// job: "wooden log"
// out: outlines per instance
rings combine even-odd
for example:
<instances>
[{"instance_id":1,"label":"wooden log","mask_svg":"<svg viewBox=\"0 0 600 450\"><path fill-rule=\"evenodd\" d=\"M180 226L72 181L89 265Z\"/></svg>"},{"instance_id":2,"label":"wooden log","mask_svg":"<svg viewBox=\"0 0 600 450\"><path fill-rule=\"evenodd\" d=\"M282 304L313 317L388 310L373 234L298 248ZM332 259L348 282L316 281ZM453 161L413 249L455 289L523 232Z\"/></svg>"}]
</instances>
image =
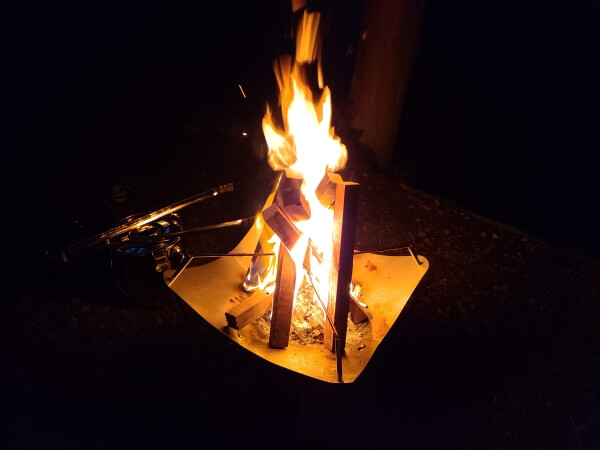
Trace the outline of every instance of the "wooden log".
<instances>
[{"instance_id":1,"label":"wooden log","mask_svg":"<svg viewBox=\"0 0 600 450\"><path fill-rule=\"evenodd\" d=\"M273 204L265 209L262 213L263 218L270 228L275 232L282 242L288 249L292 249L300 237L300 231L296 228L277 204Z\"/></svg>"},{"instance_id":2,"label":"wooden log","mask_svg":"<svg viewBox=\"0 0 600 450\"><path fill-rule=\"evenodd\" d=\"M301 189L303 178L288 168L282 174L276 196L275 197L275 202L278 206L295 220L305 220L309 218L311 214L310 207Z\"/></svg>"},{"instance_id":3,"label":"wooden log","mask_svg":"<svg viewBox=\"0 0 600 450\"><path fill-rule=\"evenodd\" d=\"M329 350L335 353L336 343L336 333L341 343L340 348L342 352L345 346L347 329L350 298L350 288L352 276L357 208L358 204L359 184L350 182L336 183L336 198L334 204L334 220L332 237L333 243L332 265L330 269L330 278L329 295L327 307L327 315L333 322L335 330L327 320L324 329L324 346Z\"/></svg>"},{"instance_id":4,"label":"wooden log","mask_svg":"<svg viewBox=\"0 0 600 450\"><path fill-rule=\"evenodd\" d=\"M258 291L240 303L234 306L225 313L228 327L239 330L257 319L267 312L271 307L273 299L273 292Z\"/></svg>"},{"instance_id":5,"label":"wooden log","mask_svg":"<svg viewBox=\"0 0 600 450\"><path fill-rule=\"evenodd\" d=\"M275 290L273 298L273 307L269 340L269 345L274 348L283 348L288 346L295 295L296 270L294 261L293 261L289 252L285 246L280 246L278 261L277 278Z\"/></svg>"},{"instance_id":6,"label":"wooden log","mask_svg":"<svg viewBox=\"0 0 600 450\"><path fill-rule=\"evenodd\" d=\"M343 182L343 181L340 175L335 173L327 172L317 187L315 191L316 196L319 201L323 207L327 208L332 205L335 200L336 192L336 185Z\"/></svg>"},{"instance_id":7,"label":"wooden log","mask_svg":"<svg viewBox=\"0 0 600 450\"><path fill-rule=\"evenodd\" d=\"M353 297L350 297L349 310L350 318L354 324L358 324L368 319L369 316L367 314L364 310Z\"/></svg>"}]
</instances>

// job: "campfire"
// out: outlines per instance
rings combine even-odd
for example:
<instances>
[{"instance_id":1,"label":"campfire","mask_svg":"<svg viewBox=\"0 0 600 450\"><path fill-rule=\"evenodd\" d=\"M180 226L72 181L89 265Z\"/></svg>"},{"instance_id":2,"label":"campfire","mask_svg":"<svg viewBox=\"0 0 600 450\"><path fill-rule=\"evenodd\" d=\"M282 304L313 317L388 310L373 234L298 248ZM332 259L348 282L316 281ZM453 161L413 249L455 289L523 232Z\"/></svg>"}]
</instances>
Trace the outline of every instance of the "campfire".
<instances>
[{"instance_id":1,"label":"campfire","mask_svg":"<svg viewBox=\"0 0 600 450\"><path fill-rule=\"evenodd\" d=\"M331 91L324 85L320 62L319 13L305 13L297 30L295 57L283 56L273 64L280 95L280 110L267 107L262 126L268 149L268 160L272 169L280 173L277 183L248 233L231 253L212 262L194 267L188 262L180 270L164 272L166 284L211 324L247 349L278 365L330 382L353 381L366 365L378 344L391 326L428 267L427 260L412 253L398 256L355 252L355 233L360 184L344 180L338 172L346 165L348 152L331 125L332 112Z\"/></svg>"},{"instance_id":2,"label":"campfire","mask_svg":"<svg viewBox=\"0 0 600 450\"><path fill-rule=\"evenodd\" d=\"M318 39L319 14L305 13L298 29L295 61L286 56L275 62L275 72L280 92L282 126L278 128L269 107L263 120L263 129L269 150L269 163L273 169L282 172L273 203L264 209L257 220L265 223L256 252L273 252L276 256L270 258L258 257L252 260L244 285L246 290L263 289L274 283L271 325L269 345L275 348L287 347L294 304L300 287L305 280L310 281L324 314L324 346L331 351L341 352L345 342L353 259L355 222L359 184L344 181L335 171L344 167L347 159L347 149L331 128L331 95L328 87L322 87L319 99L309 88L308 71L315 68L320 71ZM235 327L237 320L234 314L228 313L228 323ZM318 80L324 79L319 71Z\"/></svg>"}]
</instances>

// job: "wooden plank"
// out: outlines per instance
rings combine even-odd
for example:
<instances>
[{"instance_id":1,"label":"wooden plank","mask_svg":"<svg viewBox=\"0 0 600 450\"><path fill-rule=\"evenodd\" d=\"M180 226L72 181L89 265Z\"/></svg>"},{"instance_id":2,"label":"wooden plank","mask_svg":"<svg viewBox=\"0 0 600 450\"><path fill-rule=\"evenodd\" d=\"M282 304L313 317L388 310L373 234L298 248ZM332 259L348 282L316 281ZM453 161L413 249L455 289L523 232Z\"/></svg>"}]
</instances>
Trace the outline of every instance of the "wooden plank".
<instances>
[{"instance_id":1,"label":"wooden plank","mask_svg":"<svg viewBox=\"0 0 600 450\"><path fill-rule=\"evenodd\" d=\"M264 210L262 213L263 218L270 228L275 232L282 242L288 249L292 249L300 237L300 233L277 204L273 204Z\"/></svg>"},{"instance_id":2,"label":"wooden plank","mask_svg":"<svg viewBox=\"0 0 600 450\"><path fill-rule=\"evenodd\" d=\"M271 307L273 299L273 292L268 293L265 291L258 291L240 303L234 306L225 313L228 327L239 330L265 314Z\"/></svg>"},{"instance_id":3,"label":"wooden plank","mask_svg":"<svg viewBox=\"0 0 600 450\"><path fill-rule=\"evenodd\" d=\"M301 189L303 178L288 168L282 174L275 199L275 203L294 220L305 220L309 218L311 214L310 207Z\"/></svg>"},{"instance_id":4,"label":"wooden plank","mask_svg":"<svg viewBox=\"0 0 600 450\"><path fill-rule=\"evenodd\" d=\"M336 190L336 185L343 182L343 181L340 175L335 173L327 172L315 190L315 194L317 198L323 207L327 208L332 205L335 200Z\"/></svg>"},{"instance_id":5,"label":"wooden plank","mask_svg":"<svg viewBox=\"0 0 600 450\"><path fill-rule=\"evenodd\" d=\"M341 343L342 354L345 346L350 298L350 288L352 277L356 222L359 190L359 184L350 182L336 183L336 198L334 204L334 220L332 237L333 243L332 265L330 269L330 278L329 295L327 307L327 315L333 322L335 330L327 320L324 329L324 345L329 351L335 352L336 331Z\"/></svg>"},{"instance_id":6,"label":"wooden plank","mask_svg":"<svg viewBox=\"0 0 600 450\"><path fill-rule=\"evenodd\" d=\"M296 273L295 264L285 246L280 246L278 261L277 278L275 290L273 298L273 308L269 341L269 345L274 348L283 348L288 346L291 324L295 292Z\"/></svg>"},{"instance_id":7,"label":"wooden plank","mask_svg":"<svg viewBox=\"0 0 600 450\"><path fill-rule=\"evenodd\" d=\"M354 324L358 324L368 319L368 315L367 314L352 296L349 304L349 308L350 318Z\"/></svg>"}]
</instances>

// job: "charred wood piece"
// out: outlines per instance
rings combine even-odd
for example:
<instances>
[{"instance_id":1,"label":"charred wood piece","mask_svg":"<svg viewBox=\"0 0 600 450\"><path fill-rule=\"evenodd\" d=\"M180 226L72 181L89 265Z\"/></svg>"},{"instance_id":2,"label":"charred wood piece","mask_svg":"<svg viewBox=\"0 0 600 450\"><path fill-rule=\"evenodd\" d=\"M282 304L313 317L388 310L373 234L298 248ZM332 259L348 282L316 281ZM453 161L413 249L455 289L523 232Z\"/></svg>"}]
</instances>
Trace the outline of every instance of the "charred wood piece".
<instances>
[{"instance_id":1,"label":"charred wood piece","mask_svg":"<svg viewBox=\"0 0 600 450\"><path fill-rule=\"evenodd\" d=\"M285 246L280 246L277 271L277 278L275 290L273 298L273 310L271 320L271 326L269 340L270 347L275 348L284 348L288 346L295 295L296 273L295 264L289 252Z\"/></svg>"},{"instance_id":2,"label":"charred wood piece","mask_svg":"<svg viewBox=\"0 0 600 450\"><path fill-rule=\"evenodd\" d=\"M275 232L282 242L288 249L292 249L301 236L301 234L284 212L281 209L277 204L273 204L262 212L263 218L270 228Z\"/></svg>"},{"instance_id":3,"label":"charred wood piece","mask_svg":"<svg viewBox=\"0 0 600 450\"><path fill-rule=\"evenodd\" d=\"M336 186L341 183L344 183L340 175L333 173L329 172L326 173L316 189L315 192L317 198L323 207L327 208L331 206L334 202L336 198Z\"/></svg>"},{"instance_id":4,"label":"charred wood piece","mask_svg":"<svg viewBox=\"0 0 600 450\"><path fill-rule=\"evenodd\" d=\"M225 313L228 327L239 330L257 319L267 312L271 307L273 299L273 293L268 293L264 291L258 291L240 303L234 306Z\"/></svg>"},{"instance_id":5,"label":"charred wood piece","mask_svg":"<svg viewBox=\"0 0 600 450\"><path fill-rule=\"evenodd\" d=\"M355 325L361 323L370 318L370 314L363 308L353 296L350 296L349 310L350 318Z\"/></svg>"},{"instance_id":6,"label":"charred wood piece","mask_svg":"<svg viewBox=\"0 0 600 450\"><path fill-rule=\"evenodd\" d=\"M279 184L275 199L275 203L290 216L294 220L305 220L309 218L311 214L310 207L303 194L301 188L303 182L303 178L295 175L290 169L283 171Z\"/></svg>"}]
</instances>

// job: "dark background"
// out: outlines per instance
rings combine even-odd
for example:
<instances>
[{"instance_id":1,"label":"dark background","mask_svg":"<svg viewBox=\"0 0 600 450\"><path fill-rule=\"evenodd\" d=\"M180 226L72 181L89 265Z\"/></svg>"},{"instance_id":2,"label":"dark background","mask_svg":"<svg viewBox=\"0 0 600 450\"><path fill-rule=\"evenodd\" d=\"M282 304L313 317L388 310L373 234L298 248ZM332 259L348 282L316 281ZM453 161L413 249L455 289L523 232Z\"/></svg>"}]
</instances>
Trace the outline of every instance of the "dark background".
<instances>
[{"instance_id":1,"label":"dark background","mask_svg":"<svg viewBox=\"0 0 600 450\"><path fill-rule=\"evenodd\" d=\"M597 133L599 64L592 52L598 41L594 21L598 14L598 7L590 2L577 1L568 5L561 2L431 2L426 2L421 39L421 48L414 67L402 120L397 154L400 162L413 167L414 182L424 189L480 213L596 258L599 246L596 205L600 188L596 167L598 142Z\"/></svg>"},{"instance_id":2,"label":"dark background","mask_svg":"<svg viewBox=\"0 0 600 450\"><path fill-rule=\"evenodd\" d=\"M199 3L61 2L51 4L26 2L5 6L3 33L3 114L5 170L15 180L5 184L4 195L12 210L24 214L72 193L93 195L124 173L164 173L177 154L181 136L191 130L216 130L239 138L241 129L251 130L255 139L261 140L259 128L266 102L277 99L271 68L273 58L291 49L290 26L292 20L288 1ZM600 241L595 228L597 198L600 190L596 175L598 63L595 55L597 6L590 2L456 2L427 1L424 10L420 44L408 88L391 175L473 211L569 247L595 259ZM364 2L326 0L309 4L324 13L326 82L332 87L334 102L342 105L350 82L354 51ZM200 166L214 155L201 145L188 163ZM249 97L242 99L237 84L242 85Z\"/></svg>"}]
</instances>

